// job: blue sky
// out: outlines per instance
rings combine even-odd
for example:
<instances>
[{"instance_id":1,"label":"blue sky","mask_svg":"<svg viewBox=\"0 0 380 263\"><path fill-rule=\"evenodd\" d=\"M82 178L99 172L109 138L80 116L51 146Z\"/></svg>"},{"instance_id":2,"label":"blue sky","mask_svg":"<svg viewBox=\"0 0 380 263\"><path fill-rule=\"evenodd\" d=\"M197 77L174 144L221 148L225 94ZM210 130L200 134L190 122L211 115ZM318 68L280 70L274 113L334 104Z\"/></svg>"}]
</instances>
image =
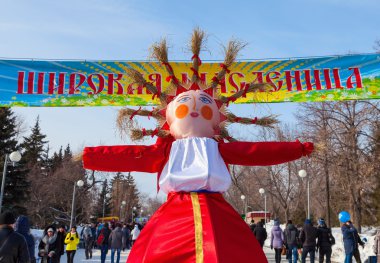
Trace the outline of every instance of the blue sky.
<instances>
[{"instance_id":1,"label":"blue sky","mask_svg":"<svg viewBox=\"0 0 380 263\"><path fill-rule=\"evenodd\" d=\"M0 0L0 57L7 58L130 60L146 60L149 48L152 43L166 37L170 45L170 59L186 60L192 57L186 47L193 28L198 25L209 34L206 51L201 54L203 60L223 60L221 45L233 37L247 42L248 46L240 54L240 59L281 58L374 52L374 41L380 39L380 0L331 0L247 1L130 1L122 0L94 1L85 0L77 1L19 0ZM43 132L47 134L51 149L56 150L62 145L71 144L73 150L79 152L84 146L104 144L124 144L132 142L119 138L115 128L115 119L118 108L99 107L97 108L15 108L14 110L25 122L25 126L32 126L39 114ZM293 114L297 108L297 104L245 105L232 106L232 110L240 115L257 116L271 113L280 114L279 120L286 123L294 121ZM141 191L155 195L155 175L139 174L135 176Z\"/></svg>"}]
</instances>

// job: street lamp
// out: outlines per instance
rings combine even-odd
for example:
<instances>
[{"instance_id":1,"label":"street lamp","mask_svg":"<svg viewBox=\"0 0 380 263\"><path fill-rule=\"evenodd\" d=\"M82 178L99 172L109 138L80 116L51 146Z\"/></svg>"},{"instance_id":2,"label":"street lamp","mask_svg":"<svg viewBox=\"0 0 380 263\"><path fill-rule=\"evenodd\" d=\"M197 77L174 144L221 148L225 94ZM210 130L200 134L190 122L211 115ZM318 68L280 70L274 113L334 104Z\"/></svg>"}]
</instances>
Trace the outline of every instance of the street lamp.
<instances>
[{"instance_id":1,"label":"street lamp","mask_svg":"<svg viewBox=\"0 0 380 263\"><path fill-rule=\"evenodd\" d=\"M76 186L80 187L79 188L83 187L84 183L84 181L80 180L76 181L78 182L74 182L73 192L72 205L71 217L70 224L70 229L71 229L74 223L75 206L75 202Z\"/></svg>"},{"instance_id":2,"label":"street lamp","mask_svg":"<svg viewBox=\"0 0 380 263\"><path fill-rule=\"evenodd\" d=\"M107 199L111 197L112 196L108 193L104 195L103 206L103 220L102 221L104 222L105 213L105 209L106 199L107 197Z\"/></svg>"},{"instance_id":3,"label":"street lamp","mask_svg":"<svg viewBox=\"0 0 380 263\"><path fill-rule=\"evenodd\" d=\"M140 217L142 217L143 211L145 210L141 209L140 212Z\"/></svg>"},{"instance_id":4,"label":"street lamp","mask_svg":"<svg viewBox=\"0 0 380 263\"><path fill-rule=\"evenodd\" d=\"M265 190L264 188L260 188L259 191L260 194L263 195L264 195L264 217L265 219L264 224L265 229L266 227L267 216L266 199L266 195Z\"/></svg>"},{"instance_id":5,"label":"street lamp","mask_svg":"<svg viewBox=\"0 0 380 263\"><path fill-rule=\"evenodd\" d=\"M241 200L243 201L244 209L244 215L245 217L247 213L246 209L247 211L246 203L245 198L246 200L246 196L245 195L241 195Z\"/></svg>"},{"instance_id":6,"label":"street lamp","mask_svg":"<svg viewBox=\"0 0 380 263\"><path fill-rule=\"evenodd\" d=\"M15 151L10 154L5 154L5 158L4 165L2 181L1 187L0 200L0 214L2 209L2 204L4 193L5 182L6 174L7 171L8 161L12 162L13 164L20 161L21 159L21 154L17 151Z\"/></svg>"},{"instance_id":7,"label":"street lamp","mask_svg":"<svg viewBox=\"0 0 380 263\"><path fill-rule=\"evenodd\" d=\"M120 222L122 218L122 211L125 205L126 205L126 201L122 201L121 203L120 210Z\"/></svg>"},{"instance_id":8,"label":"street lamp","mask_svg":"<svg viewBox=\"0 0 380 263\"><path fill-rule=\"evenodd\" d=\"M302 179L306 177L307 177L307 219L310 219L310 183L309 176L307 176L307 174L306 170L300 170L298 173L299 175Z\"/></svg>"},{"instance_id":9,"label":"street lamp","mask_svg":"<svg viewBox=\"0 0 380 263\"><path fill-rule=\"evenodd\" d=\"M134 211L138 210L137 209L136 207L133 207L132 212L132 225L134 222Z\"/></svg>"}]
</instances>

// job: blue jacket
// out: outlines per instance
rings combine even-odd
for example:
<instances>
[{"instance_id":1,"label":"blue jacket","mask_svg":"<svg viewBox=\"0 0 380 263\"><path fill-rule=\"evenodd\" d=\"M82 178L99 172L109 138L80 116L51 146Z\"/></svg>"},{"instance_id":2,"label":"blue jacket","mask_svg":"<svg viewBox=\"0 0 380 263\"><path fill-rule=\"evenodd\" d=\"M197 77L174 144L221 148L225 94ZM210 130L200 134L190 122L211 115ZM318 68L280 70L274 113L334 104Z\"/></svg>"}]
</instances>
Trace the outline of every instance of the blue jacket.
<instances>
[{"instance_id":1,"label":"blue jacket","mask_svg":"<svg viewBox=\"0 0 380 263\"><path fill-rule=\"evenodd\" d=\"M354 236L356 230L352 225L348 226L345 223L341 228L343 236L343 240L345 252L347 254L353 253L354 249L357 248L357 243Z\"/></svg>"},{"instance_id":2,"label":"blue jacket","mask_svg":"<svg viewBox=\"0 0 380 263\"><path fill-rule=\"evenodd\" d=\"M27 243L28 247L29 255L31 260L34 260L35 258L35 241L33 236L31 235L30 230L30 226L28 217L24 216L19 216L16 221L15 226L15 232L19 233L19 234L23 235Z\"/></svg>"}]
</instances>

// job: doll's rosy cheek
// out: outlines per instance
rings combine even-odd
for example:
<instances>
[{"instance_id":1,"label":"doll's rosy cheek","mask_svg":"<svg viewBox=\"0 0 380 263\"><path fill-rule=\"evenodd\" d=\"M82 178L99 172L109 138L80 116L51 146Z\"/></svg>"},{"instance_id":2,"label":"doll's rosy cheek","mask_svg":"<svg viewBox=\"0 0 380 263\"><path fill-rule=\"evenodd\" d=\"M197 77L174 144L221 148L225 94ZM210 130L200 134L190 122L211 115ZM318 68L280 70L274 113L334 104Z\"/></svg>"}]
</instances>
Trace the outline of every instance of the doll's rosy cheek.
<instances>
[{"instance_id":1,"label":"doll's rosy cheek","mask_svg":"<svg viewBox=\"0 0 380 263\"><path fill-rule=\"evenodd\" d=\"M189 110L188 106L184 104L182 104L178 106L175 111L175 116L180 119L184 118L188 114Z\"/></svg>"},{"instance_id":2,"label":"doll's rosy cheek","mask_svg":"<svg viewBox=\"0 0 380 263\"><path fill-rule=\"evenodd\" d=\"M201 109L201 113L204 119L205 118L207 120L211 120L213 116L213 110L208 106L203 106Z\"/></svg>"}]
</instances>

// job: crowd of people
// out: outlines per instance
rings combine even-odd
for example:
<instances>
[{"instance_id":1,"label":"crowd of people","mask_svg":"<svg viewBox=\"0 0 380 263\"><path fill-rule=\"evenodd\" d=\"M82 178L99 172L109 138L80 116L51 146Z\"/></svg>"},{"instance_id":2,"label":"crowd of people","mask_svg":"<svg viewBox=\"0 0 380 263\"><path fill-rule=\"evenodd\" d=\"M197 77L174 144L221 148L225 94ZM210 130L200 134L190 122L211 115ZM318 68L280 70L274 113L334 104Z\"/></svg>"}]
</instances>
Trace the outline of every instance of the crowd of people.
<instances>
[{"instance_id":1,"label":"crowd of people","mask_svg":"<svg viewBox=\"0 0 380 263\"><path fill-rule=\"evenodd\" d=\"M308 255L311 263L315 263L315 254L319 252L319 262L323 263L326 259L326 263L331 263L332 247L335 243L335 239L329 227L326 224L324 218L319 218L317 226L313 226L311 219L306 219L303 226L299 225L295 226L289 219L284 230L280 226L279 220L274 220L274 225L271 230L270 241L270 248L275 250L275 259L276 263L281 262L282 255L285 255L289 263L296 263L300 257L302 263L305 263ZM341 228L343 239L345 255L345 259L344 263L351 263L354 257L357 263L362 263L359 251L359 246L364 247L365 243L361 239L356 228L354 226L351 221L342 224ZM262 221L256 224L252 219L250 227L262 248L265 240L269 237ZM380 229L375 238L375 244L373 249L375 254L380 257Z\"/></svg>"},{"instance_id":2,"label":"crowd of people","mask_svg":"<svg viewBox=\"0 0 380 263\"><path fill-rule=\"evenodd\" d=\"M92 259L93 249L100 249L101 253L101 263L105 262L109 249L111 252L111 263L119 263L121 251L130 249L139 235L143 225L137 224L131 225L114 222L97 224L93 223L84 225L78 234L76 226L73 226L67 233L65 224L58 226L54 224L47 226L44 230L40 240L36 240L31 233L29 219L25 216L20 216L16 219L12 213L7 211L0 215L0 262L13 263L36 263L38 258L43 263L60 263L62 254L63 256L66 251L67 263L73 263L77 249L81 245L85 250L86 259ZM38 251L35 251L37 243L38 242Z\"/></svg>"}]
</instances>

